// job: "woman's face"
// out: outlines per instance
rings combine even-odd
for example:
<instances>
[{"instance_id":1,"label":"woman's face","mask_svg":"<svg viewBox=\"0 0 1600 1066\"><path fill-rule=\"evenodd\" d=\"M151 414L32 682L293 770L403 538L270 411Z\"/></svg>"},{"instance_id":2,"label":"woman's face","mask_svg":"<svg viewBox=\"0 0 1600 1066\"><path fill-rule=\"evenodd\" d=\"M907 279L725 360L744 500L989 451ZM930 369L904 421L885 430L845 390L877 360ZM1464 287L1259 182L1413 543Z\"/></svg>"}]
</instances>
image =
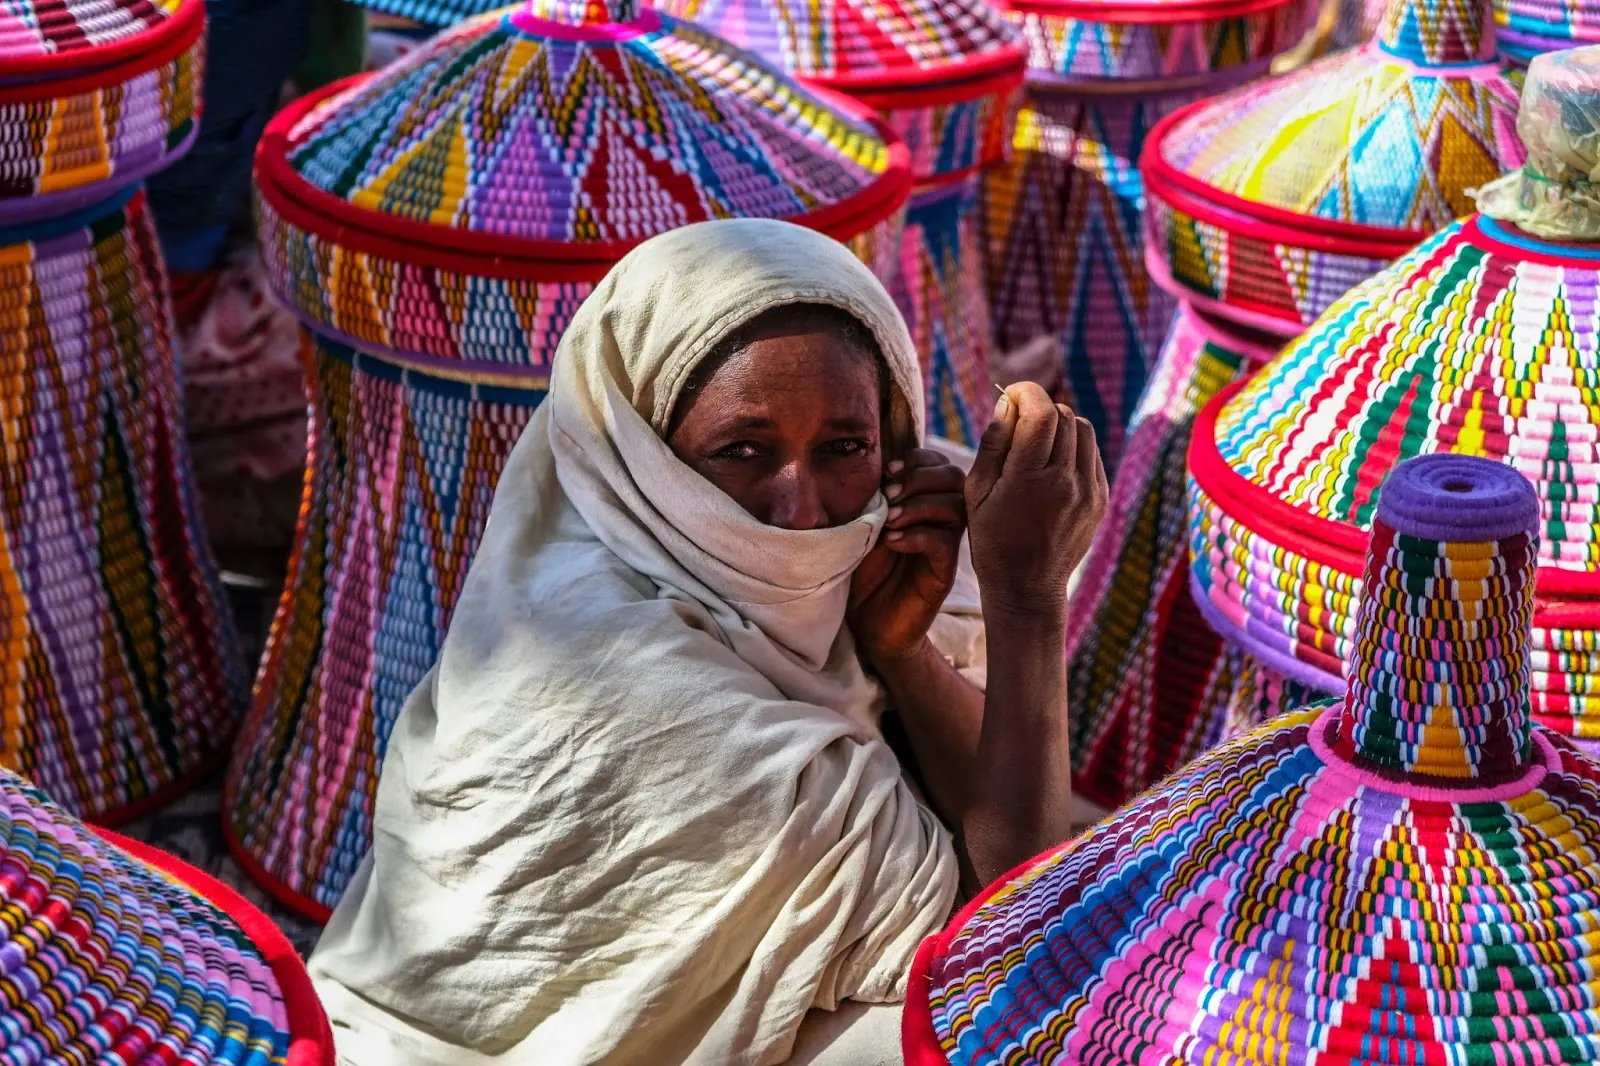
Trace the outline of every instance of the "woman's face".
<instances>
[{"instance_id":1,"label":"woman's face","mask_svg":"<svg viewBox=\"0 0 1600 1066\"><path fill-rule=\"evenodd\" d=\"M875 354L835 328L802 324L755 330L692 391L683 393L667 442L678 458L766 524L797 531L844 525L860 516L881 486L882 468L879 376Z\"/></svg>"}]
</instances>

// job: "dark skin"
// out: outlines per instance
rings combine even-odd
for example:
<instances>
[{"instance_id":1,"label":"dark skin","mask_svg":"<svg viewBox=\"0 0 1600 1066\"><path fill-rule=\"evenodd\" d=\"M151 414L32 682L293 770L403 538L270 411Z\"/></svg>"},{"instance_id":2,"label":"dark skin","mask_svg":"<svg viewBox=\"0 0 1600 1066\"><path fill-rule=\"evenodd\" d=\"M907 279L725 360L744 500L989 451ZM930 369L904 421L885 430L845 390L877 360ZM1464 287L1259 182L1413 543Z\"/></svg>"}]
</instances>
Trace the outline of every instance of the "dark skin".
<instances>
[{"instance_id":1,"label":"dark skin","mask_svg":"<svg viewBox=\"0 0 1600 1066\"><path fill-rule=\"evenodd\" d=\"M802 317L755 330L679 403L667 442L678 457L763 522L789 529L823 529L859 518L881 488L891 505L885 532L854 575L848 619L864 662L883 681L903 722L930 798L937 812L955 829L967 894L1069 835L1070 782L1064 653L1067 583L1104 514L1108 492L1091 426L1033 384L1011 386L984 438L970 476L928 449L886 458L877 356L857 340ZM969 531L987 631L989 682L987 695L962 678L926 636L955 579L961 536Z\"/></svg>"}]
</instances>

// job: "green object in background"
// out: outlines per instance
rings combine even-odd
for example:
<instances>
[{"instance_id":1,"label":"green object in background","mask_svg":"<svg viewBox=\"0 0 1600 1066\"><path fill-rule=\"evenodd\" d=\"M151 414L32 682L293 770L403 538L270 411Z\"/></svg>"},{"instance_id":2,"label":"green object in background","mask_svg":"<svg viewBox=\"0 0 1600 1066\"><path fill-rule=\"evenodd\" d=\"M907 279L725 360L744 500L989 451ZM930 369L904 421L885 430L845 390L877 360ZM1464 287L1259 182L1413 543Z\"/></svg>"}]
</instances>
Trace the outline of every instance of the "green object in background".
<instances>
[{"instance_id":1,"label":"green object in background","mask_svg":"<svg viewBox=\"0 0 1600 1066\"><path fill-rule=\"evenodd\" d=\"M311 34L308 54L292 79L301 94L310 93L342 78L361 72L366 67L368 39L366 10L347 0L311 0Z\"/></svg>"}]
</instances>

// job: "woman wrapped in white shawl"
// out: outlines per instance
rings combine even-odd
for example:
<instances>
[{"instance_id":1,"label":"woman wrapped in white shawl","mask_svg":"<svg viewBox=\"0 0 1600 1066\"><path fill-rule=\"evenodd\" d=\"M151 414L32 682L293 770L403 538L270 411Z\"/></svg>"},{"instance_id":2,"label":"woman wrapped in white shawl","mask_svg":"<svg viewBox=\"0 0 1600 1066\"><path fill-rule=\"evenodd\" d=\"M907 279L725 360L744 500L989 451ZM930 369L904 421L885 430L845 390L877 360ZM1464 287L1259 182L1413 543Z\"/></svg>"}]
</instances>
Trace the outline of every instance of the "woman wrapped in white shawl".
<instances>
[{"instance_id":1,"label":"woman wrapped in white shawl","mask_svg":"<svg viewBox=\"0 0 1600 1066\"><path fill-rule=\"evenodd\" d=\"M1034 386L1012 387L969 475L923 447L920 369L907 332L885 290L844 248L813 232L773 221L721 221L652 238L624 259L583 303L559 346L549 396L511 455L439 661L405 706L387 747L377 799L373 847L311 961L345 1063L361 1066L428 1064L762 1064L786 1061L810 1011L899 1001L917 944L944 923L957 897L1066 836L1069 791L1062 643L1067 580L1103 510L1106 489L1090 429ZM987 646L987 697L928 639L943 609L979 610L975 595L951 604L968 523ZM926 805L879 728L885 703L902 725Z\"/></svg>"}]
</instances>

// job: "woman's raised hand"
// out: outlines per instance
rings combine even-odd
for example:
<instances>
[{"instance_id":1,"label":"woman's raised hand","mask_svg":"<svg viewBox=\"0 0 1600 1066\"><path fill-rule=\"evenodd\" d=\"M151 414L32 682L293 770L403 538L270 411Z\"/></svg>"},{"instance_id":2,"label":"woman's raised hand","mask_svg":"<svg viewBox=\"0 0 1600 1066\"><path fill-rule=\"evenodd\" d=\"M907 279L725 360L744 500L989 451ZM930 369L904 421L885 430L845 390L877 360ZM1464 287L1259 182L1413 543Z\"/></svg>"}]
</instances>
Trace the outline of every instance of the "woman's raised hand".
<instances>
[{"instance_id":1,"label":"woman's raised hand","mask_svg":"<svg viewBox=\"0 0 1600 1066\"><path fill-rule=\"evenodd\" d=\"M1108 505L1108 486L1092 425L1063 405L1055 404L1040 386L1025 382L1010 386L982 440L964 489L973 561L985 607L1013 614L1064 616L1069 578L1087 552Z\"/></svg>"},{"instance_id":2,"label":"woman's raised hand","mask_svg":"<svg viewBox=\"0 0 1600 1066\"><path fill-rule=\"evenodd\" d=\"M889 517L881 539L854 573L850 602L850 624L859 646L870 662L882 667L887 661L908 658L918 651L952 586L959 564L959 546L965 527L962 472L934 450L918 449L888 467L885 491L890 506Z\"/></svg>"}]
</instances>

